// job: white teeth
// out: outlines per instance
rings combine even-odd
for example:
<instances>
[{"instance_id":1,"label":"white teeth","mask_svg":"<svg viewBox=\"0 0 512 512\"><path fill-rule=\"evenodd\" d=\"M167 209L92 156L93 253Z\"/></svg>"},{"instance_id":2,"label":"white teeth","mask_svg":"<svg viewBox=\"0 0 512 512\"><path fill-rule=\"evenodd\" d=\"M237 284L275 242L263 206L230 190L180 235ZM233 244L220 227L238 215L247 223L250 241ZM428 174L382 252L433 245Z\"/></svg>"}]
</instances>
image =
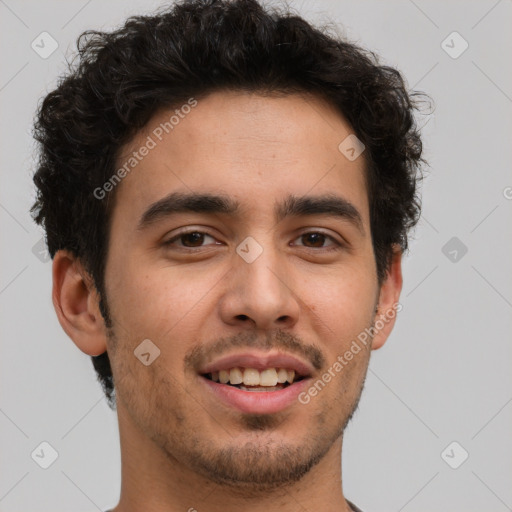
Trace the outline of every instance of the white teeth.
<instances>
[{"instance_id":1,"label":"white teeth","mask_svg":"<svg viewBox=\"0 0 512 512\"><path fill-rule=\"evenodd\" d=\"M229 372L225 370L220 370L219 373L219 379L221 383L225 384L229 382Z\"/></svg>"},{"instance_id":2,"label":"white teeth","mask_svg":"<svg viewBox=\"0 0 512 512\"><path fill-rule=\"evenodd\" d=\"M247 386L247 385L251 385L256 386L260 385L260 373L257 369L251 368L247 368L244 370L243 377L243 384Z\"/></svg>"},{"instance_id":3,"label":"white teeth","mask_svg":"<svg viewBox=\"0 0 512 512\"><path fill-rule=\"evenodd\" d=\"M241 384L244 380L242 372L239 368L234 368L230 370L229 375L229 380L231 384L236 385Z\"/></svg>"},{"instance_id":4,"label":"white teeth","mask_svg":"<svg viewBox=\"0 0 512 512\"><path fill-rule=\"evenodd\" d=\"M254 368L246 368L234 367L234 368L211 372L211 381L218 382L225 384L252 386L259 386L272 388L279 384L293 383L295 379L295 371L284 368L268 368L263 370L259 370Z\"/></svg>"},{"instance_id":5,"label":"white teeth","mask_svg":"<svg viewBox=\"0 0 512 512\"><path fill-rule=\"evenodd\" d=\"M282 368L280 368L277 372L277 382L282 384L286 382L288 377L288 373L286 369Z\"/></svg>"},{"instance_id":6,"label":"white teeth","mask_svg":"<svg viewBox=\"0 0 512 512\"><path fill-rule=\"evenodd\" d=\"M278 382L277 373L275 369L276 368L271 368L263 370L260 374L259 373L260 386L275 386Z\"/></svg>"}]
</instances>

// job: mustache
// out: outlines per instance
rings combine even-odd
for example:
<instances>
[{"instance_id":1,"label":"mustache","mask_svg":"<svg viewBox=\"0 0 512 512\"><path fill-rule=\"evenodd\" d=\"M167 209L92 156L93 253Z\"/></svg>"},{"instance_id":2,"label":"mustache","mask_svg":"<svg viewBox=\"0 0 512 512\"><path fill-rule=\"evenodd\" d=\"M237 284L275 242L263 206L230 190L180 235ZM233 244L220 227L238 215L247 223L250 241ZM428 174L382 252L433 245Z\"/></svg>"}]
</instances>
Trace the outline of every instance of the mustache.
<instances>
[{"instance_id":1,"label":"mustache","mask_svg":"<svg viewBox=\"0 0 512 512\"><path fill-rule=\"evenodd\" d=\"M215 358L224 354L235 348L252 348L268 351L272 349L276 349L293 354L309 361L317 371L325 366L325 358L320 350L313 345L303 342L298 336L280 329L276 329L271 331L267 331L264 338L254 330L248 331L244 331L228 337L222 337L210 344L200 344L191 349L186 355L184 359L185 369L193 369L197 371L200 367Z\"/></svg>"}]
</instances>

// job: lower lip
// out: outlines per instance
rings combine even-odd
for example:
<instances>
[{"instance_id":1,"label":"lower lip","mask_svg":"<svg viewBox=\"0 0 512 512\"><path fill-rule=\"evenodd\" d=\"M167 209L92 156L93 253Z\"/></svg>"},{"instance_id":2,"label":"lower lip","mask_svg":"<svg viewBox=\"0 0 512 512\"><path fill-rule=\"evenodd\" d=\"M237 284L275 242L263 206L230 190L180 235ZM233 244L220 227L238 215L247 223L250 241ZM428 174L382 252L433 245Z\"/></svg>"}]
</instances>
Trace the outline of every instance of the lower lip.
<instances>
[{"instance_id":1,"label":"lower lip","mask_svg":"<svg viewBox=\"0 0 512 512\"><path fill-rule=\"evenodd\" d=\"M213 394L227 405L235 408L245 413L260 414L268 414L280 412L299 400L298 396L307 386L309 378L305 378L286 387L280 390L274 391L245 391L229 385L216 382L201 376L201 380L205 383L207 387Z\"/></svg>"}]
</instances>

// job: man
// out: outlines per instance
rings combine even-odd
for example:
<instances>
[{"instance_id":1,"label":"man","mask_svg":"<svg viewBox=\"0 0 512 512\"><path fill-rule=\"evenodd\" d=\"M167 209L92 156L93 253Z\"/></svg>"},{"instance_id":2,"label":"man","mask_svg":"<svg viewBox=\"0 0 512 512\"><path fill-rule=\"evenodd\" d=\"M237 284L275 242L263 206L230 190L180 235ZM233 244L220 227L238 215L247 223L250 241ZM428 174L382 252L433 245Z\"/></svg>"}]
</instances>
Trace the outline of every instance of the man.
<instances>
[{"instance_id":1,"label":"man","mask_svg":"<svg viewBox=\"0 0 512 512\"><path fill-rule=\"evenodd\" d=\"M382 347L394 325L402 285L401 256L407 248L407 232L418 220L420 208L417 193L422 147L413 117L415 106L397 70L379 65L373 54L326 34L295 15L266 10L254 0L197 0L177 4L154 17L133 17L114 33L88 32L79 39L80 61L42 103L34 132L42 150L35 178L38 194L33 210L35 220L44 226L53 263L53 300L60 323L76 346L91 357L111 407L117 409L121 441L122 489L115 512L316 510L329 511L359 510L343 496L341 465L343 432L356 408L363 388L371 351Z\"/></svg>"}]
</instances>

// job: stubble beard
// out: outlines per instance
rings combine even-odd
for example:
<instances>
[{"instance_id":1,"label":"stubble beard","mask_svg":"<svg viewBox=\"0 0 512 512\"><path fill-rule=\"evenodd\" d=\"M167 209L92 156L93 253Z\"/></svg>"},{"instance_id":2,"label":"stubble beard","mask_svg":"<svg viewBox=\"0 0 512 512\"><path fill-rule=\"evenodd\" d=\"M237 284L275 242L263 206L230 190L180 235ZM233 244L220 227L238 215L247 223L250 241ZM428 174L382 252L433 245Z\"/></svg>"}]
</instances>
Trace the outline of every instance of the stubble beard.
<instances>
[{"instance_id":1,"label":"stubble beard","mask_svg":"<svg viewBox=\"0 0 512 512\"><path fill-rule=\"evenodd\" d=\"M245 433L254 433L254 440L241 444L236 443L219 446L204 429L195 428L193 417L187 409L187 398L173 397L173 390L180 389L166 371L154 375L147 389L159 390L142 401L138 400L140 389L134 379L126 379L116 394L139 427L163 452L173 468L183 467L218 485L229 489L232 494L248 498L257 497L264 493L283 491L299 481L316 465L320 462L341 436L357 409L364 386L368 365L362 371L356 397L348 407L341 402L325 403L323 409L316 414L316 427L306 434L301 444L286 443L272 435L272 431L278 428L284 417L279 414L241 414L240 419L240 429ZM109 337L118 360L134 356L128 352L122 356L123 344L118 343L114 330L110 328ZM117 371L122 374L124 365L122 361ZM204 415L205 410L199 406L198 411ZM334 413L337 419L331 419Z\"/></svg>"}]
</instances>

